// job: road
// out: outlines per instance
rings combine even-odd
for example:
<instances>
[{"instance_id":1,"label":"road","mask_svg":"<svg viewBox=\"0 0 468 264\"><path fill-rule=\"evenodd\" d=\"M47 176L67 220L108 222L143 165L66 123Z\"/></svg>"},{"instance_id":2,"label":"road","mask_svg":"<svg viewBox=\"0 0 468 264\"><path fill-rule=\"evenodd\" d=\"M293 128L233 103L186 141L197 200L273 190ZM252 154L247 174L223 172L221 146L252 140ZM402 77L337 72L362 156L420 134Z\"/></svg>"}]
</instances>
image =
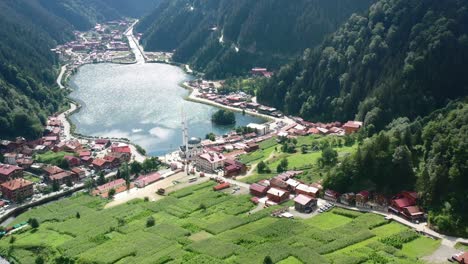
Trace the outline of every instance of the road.
<instances>
[{"instance_id":1,"label":"road","mask_svg":"<svg viewBox=\"0 0 468 264\"><path fill-rule=\"evenodd\" d=\"M144 64L146 61L142 47L140 46L138 41L135 37L133 33L134 26L140 21L136 20L132 25L125 33L126 36L129 42L130 47L135 56L136 62L138 64Z\"/></svg>"},{"instance_id":2,"label":"road","mask_svg":"<svg viewBox=\"0 0 468 264\"><path fill-rule=\"evenodd\" d=\"M58 77L56 83L57 81L57 85L61 88L59 89L63 89L65 88L63 84L62 83L63 76L66 71L67 67L67 65L65 65L61 67L61 70Z\"/></svg>"},{"instance_id":3,"label":"road","mask_svg":"<svg viewBox=\"0 0 468 264\"><path fill-rule=\"evenodd\" d=\"M73 103L70 103L70 109L62 113L58 116L58 118L61 122L63 127L62 131L63 133L63 138L66 140L70 140L74 138L71 133L71 125L67 119L67 116L73 112L77 109L77 105Z\"/></svg>"}]
</instances>

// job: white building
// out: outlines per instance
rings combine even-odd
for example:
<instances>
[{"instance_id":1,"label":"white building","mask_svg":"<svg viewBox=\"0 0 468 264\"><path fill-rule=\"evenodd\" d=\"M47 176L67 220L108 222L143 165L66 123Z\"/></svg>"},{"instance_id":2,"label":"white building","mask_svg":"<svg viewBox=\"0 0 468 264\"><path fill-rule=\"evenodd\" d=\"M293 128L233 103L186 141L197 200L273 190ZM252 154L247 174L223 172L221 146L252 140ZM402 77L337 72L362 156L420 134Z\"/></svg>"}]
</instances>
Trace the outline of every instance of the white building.
<instances>
[{"instance_id":1,"label":"white building","mask_svg":"<svg viewBox=\"0 0 468 264\"><path fill-rule=\"evenodd\" d=\"M257 134L257 135L262 136L269 133L270 129L268 124L260 124L250 123L252 124L248 124L247 127L255 130Z\"/></svg>"},{"instance_id":2,"label":"white building","mask_svg":"<svg viewBox=\"0 0 468 264\"><path fill-rule=\"evenodd\" d=\"M187 153L185 153L186 151L185 145L180 147L180 156L189 159L187 160L192 160L196 158L199 155L203 153L203 147L201 143L202 141L201 139L196 137L193 137L188 140L188 144Z\"/></svg>"},{"instance_id":3,"label":"white building","mask_svg":"<svg viewBox=\"0 0 468 264\"><path fill-rule=\"evenodd\" d=\"M211 152L207 153L205 153L198 155L195 161L196 161L196 167L200 170L204 172L211 173L213 173L220 169L224 169L224 164L226 159L223 154L219 153Z\"/></svg>"}]
</instances>

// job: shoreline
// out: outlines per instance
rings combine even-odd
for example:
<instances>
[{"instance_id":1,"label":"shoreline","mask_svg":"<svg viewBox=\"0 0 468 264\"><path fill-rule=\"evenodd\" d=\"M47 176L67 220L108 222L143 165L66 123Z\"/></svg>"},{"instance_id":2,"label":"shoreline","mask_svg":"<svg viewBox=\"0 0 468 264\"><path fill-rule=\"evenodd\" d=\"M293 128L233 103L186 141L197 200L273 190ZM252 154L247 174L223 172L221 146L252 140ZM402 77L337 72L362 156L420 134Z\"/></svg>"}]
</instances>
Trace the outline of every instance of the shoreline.
<instances>
[{"instance_id":1,"label":"shoreline","mask_svg":"<svg viewBox=\"0 0 468 264\"><path fill-rule=\"evenodd\" d=\"M223 105L219 103L214 102L210 100L200 98L196 96L199 93L198 90L185 84L186 83L183 83L179 85L185 89L189 91L190 93L186 98L185 96L184 100L198 103L213 106L218 108L232 111L237 112L245 112L246 115L249 115L255 117L261 118L266 120L266 123L272 121L279 121L284 120L263 114L243 109L230 106Z\"/></svg>"},{"instance_id":2,"label":"shoreline","mask_svg":"<svg viewBox=\"0 0 468 264\"><path fill-rule=\"evenodd\" d=\"M82 106L79 102L67 95L68 104L68 109L58 114L58 116L63 116L63 120L64 125L70 131L65 133L67 141L69 139L85 140L108 139L117 142L127 144L135 151L135 159L141 162L150 156L143 155L136 150L136 146L129 138L116 138L100 136L94 136L84 135L76 132L77 127L71 120L72 115L77 113L81 110ZM189 95L184 97L184 100L211 106L236 112L244 112L248 115L264 119L266 123L281 120L267 115L266 115L238 108L227 106L214 102L196 97L197 90L184 84L184 82L179 84L180 87L189 91ZM134 48L130 47L136 59L132 62L121 62L105 61L101 62L85 63L78 65L67 75L67 71L70 64L62 64L60 73L57 79L57 83L61 89L67 89L68 91L72 91L67 81L65 84L64 80L72 78L82 66L97 64L111 64L130 65L139 63ZM144 61L141 63L156 63L169 65L177 67L184 71L187 74L191 76L198 76L201 74L193 71L189 72L188 73L186 64L179 63L171 61L148 61L141 46L138 43L133 34L129 35L138 21L136 21L130 28L125 31L124 35L132 42L133 42L140 53Z\"/></svg>"}]
</instances>

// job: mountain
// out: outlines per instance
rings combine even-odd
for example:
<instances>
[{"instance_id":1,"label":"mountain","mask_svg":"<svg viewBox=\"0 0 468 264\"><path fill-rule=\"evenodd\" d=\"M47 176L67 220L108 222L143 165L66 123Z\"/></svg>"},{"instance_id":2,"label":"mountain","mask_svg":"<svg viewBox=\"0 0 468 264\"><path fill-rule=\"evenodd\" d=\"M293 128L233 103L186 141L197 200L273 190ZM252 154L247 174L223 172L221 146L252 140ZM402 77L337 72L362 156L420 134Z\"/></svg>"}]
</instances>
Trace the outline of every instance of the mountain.
<instances>
[{"instance_id":1,"label":"mountain","mask_svg":"<svg viewBox=\"0 0 468 264\"><path fill-rule=\"evenodd\" d=\"M178 62L189 63L194 69L204 72L209 78L220 78L233 75L246 74L253 66L261 66L276 68L303 52L305 48L313 47L321 43L326 35L335 31L352 13L366 10L374 0L296 0L293 4L287 1L279 0L260 0L256 1L244 0L163 0L158 7L149 15L142 19L137 27L137 31L143 33L143 44L146 50L153 51L175 51L174 60Z\"/></svg>"},{"instance_id":2,"label":"mountain","mask_svg":"<svg viewBox=\"0 0 468 264\"><path fill-rule=\"evenodd\" d=\"M393 195L403 190L417 190L421 195L421 204L429 215L429 223L435 228L445 233L466 237L468 233L468 197L466 191L468 187L468 148L468 98L464 98L432 113L424 118L419 118L412 122L407 118L398 118L391 122L384 131L365 140L360 145L356 153L348 157L329 173L324 183L325 187L334 189L340 192L358 192L362 190L372 190L389 195Z\"/></svg>"},{"instance_id":3,"label":"mountain","mask_svg":"<svg viewBox=\"0 0 468 264\"><path fill-rule=\"evenodd\" d=\"M86 30L97 22L121 17L125 15L142 15L144 11L154 7L158 0L142 0L132 1L135 5L142 4L137 8L131 9L126 1L96 0L0 0L0 64L0 138L9 138L17 136L23 136L29 138L35 138L42 134L42 126L45 122L48 115L57 111L64 101L64 94L56 86L55 81L58 71L58 60L50 50L58 44L73 39L73 30L77 29Z\"/></svg>"},{"instance_id":4,"label":"mountain","mask_svg":"<svg viewBox=\"0 0 468 264\"><path fill-rule=\"evenodd\" d=\"M457 0L440 1L436 0L378 0L365 15L354 15L335 33L324 42L319 49L306 51L302 57L284 67L264 86L258 92L258 101L278 108L289 114L299 115L310 120L323 121L356 119L364 121L370 130L381 129L395 117L404 116L411 118L426 115L432 111L445 105L449 99L454 99L468 94L468 76L464 70L468 57L468 2Z\"/></svg>"}]
</instances>

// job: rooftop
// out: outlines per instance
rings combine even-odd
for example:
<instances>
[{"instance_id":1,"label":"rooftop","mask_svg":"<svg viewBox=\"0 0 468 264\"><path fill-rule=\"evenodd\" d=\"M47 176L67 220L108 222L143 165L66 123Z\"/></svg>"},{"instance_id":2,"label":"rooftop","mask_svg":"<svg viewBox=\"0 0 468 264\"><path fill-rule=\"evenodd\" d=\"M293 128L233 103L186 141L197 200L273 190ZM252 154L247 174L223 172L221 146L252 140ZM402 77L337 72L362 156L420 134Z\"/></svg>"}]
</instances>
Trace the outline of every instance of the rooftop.
<instances>
[{"instance_id":1,"label":"rooftop","mask_svg":"<svg viewBox=\"0 0 468 264\"><path fill-rule=\"evenodd\" d=\"M297 196L294 200L297 204L298 203L302 205L306 205L310 203L310 202L314 200L315 199L311 197L306 195L301 194Z\"/></svg>"},{"instance_id":2,"label":"rooftop","mask_svg":"<svg viewBox=\"0 0 468 264\"><path fill-rule=\"evenodd\" d=\"M22 170L23 169L17 166L12 165L0 164L0 174L3 175L11 175L9 174L13 173L18 170Z\"/></svg>"},{"instance_id":3,"label":"rooftop","mask_svg":"<svg viewBox=\"0 0 468 264\"><path fill-rule=\"evenodd\" d=\"M29 181L24 179L18 178L19 179L14 179L10 181L6 182L1 185L2 187L12 191L28 186L33 185L33 183Z\"/></svg>"},{"instance_id":4,"label":"rooftop","mask_svg":"<svg viewBox=\"0 0 468 264\"><path fill-rule=\"evenodd\" d=\"M282 196L286 194L287 192L287 191L280 189L274 188L270 188L267 193L275 196Z\"/></svg>"}]
</instances>

